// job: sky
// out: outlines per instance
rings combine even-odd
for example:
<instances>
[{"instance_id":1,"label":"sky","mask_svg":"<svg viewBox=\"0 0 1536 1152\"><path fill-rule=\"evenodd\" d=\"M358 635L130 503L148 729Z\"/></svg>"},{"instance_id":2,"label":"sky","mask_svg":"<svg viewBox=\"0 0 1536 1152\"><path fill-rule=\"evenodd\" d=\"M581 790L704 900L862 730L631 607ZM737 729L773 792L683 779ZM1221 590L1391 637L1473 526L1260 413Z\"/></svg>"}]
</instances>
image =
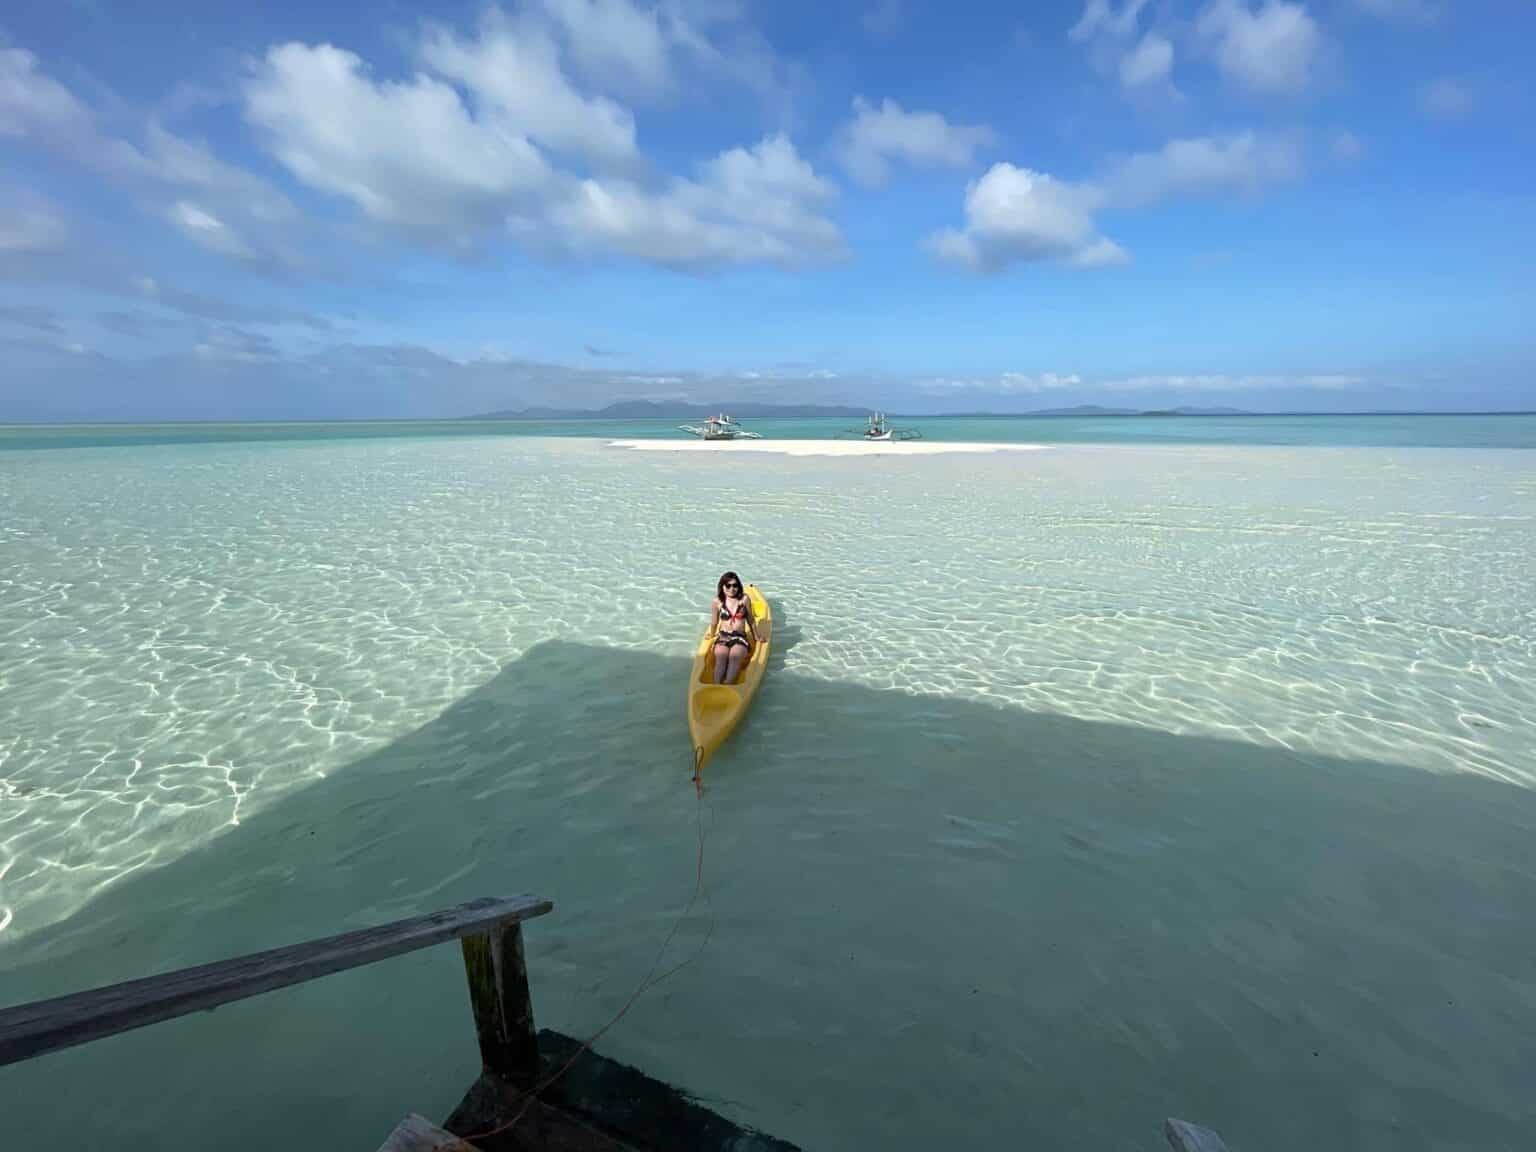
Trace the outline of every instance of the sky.
<instances>
[{"instance_id":1,"label":"sky","mask_svg":"<svg viewBox=\"0 0 1536 1152\"><path fill-rule=\"evenodd\" d=\"M138 0L13 0L0 11L0 420L435 418L530 406L596 407L617 399L857 404L903 412L1016 411L1080 404L1237 406L1261 411L1536 409L1536 72L1529 65L1536 10L1527 0L1050 0L1039 2L560 0L412 5L325 0L244 5Z\"/></svg>"}]
</instances>

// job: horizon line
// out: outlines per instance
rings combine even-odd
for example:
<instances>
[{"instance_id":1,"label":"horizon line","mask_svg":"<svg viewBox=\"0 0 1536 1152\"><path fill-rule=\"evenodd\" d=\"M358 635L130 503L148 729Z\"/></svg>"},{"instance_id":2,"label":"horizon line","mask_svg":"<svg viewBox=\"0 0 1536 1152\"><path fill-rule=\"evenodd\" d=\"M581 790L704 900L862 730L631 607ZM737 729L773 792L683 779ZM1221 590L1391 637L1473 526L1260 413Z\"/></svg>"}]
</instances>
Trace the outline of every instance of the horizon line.
<instances>
[{"instance_id":1,"label":"horizon line","mask_svg":"<svg viewBox=\"0 0 1536 1152\"><path fill-rule=\"evenodd\" d=\"M884 410L887 415L909 419L1003 419L1034 418L1133 419L1169 416L1196 419L1293 417L1430 416L1536 416L1536 409L1483 409L1453 410L1403 409L1234 411L1226 412L1181 412L1174 408L1137 410L1072 412L1053 408L1008 413L982 410L919 413ZM38 420L0 420L0 427L136 427L174 425L281 425L504 423L572 423L604 418L604 409L570 410L582 415L538 416L486 414L446 417L378 417L360 416L321 418L193 418ZM632 422L673 419L669 416L610 417L606 419ZM790 419L848 419L844 414L812 415L776 417ZM816 406L783 405L786 409ZM771 413L756 419L776 419ZM851 405L822 407L858 407Z\"/></svg>"}]
</instances>

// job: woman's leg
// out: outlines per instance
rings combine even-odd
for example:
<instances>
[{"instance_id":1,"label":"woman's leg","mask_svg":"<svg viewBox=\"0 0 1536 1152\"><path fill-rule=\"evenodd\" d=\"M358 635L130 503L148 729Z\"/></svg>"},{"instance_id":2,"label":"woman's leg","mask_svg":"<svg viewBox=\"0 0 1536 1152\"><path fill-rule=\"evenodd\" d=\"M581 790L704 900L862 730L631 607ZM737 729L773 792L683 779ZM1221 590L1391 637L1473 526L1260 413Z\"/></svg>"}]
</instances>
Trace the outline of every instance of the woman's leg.
<instances>
[{"instance_id":1,"label":"woman's leg","mask_svg":"<svg viewBox=\"0 0 1536 1152\"><path fill-rule=\"evenodd\" d=\"M716 644L713 650L714 658L713 681L718 684L724 682L728 669L729 657L731 650L729 646L722 644Z\"/></svg>"},{"instance_id":2,"label":"woman's leg","mask_svg":"<svg viewBox=\"0 0 1536 1152\"><path fill-rule=\"evenodd\" d=\"M750 652L749 648L743 645L734 645L730 651L726 682L732 684L736 683L744 666L748 659Z\"/></svg>"}]
</instances>

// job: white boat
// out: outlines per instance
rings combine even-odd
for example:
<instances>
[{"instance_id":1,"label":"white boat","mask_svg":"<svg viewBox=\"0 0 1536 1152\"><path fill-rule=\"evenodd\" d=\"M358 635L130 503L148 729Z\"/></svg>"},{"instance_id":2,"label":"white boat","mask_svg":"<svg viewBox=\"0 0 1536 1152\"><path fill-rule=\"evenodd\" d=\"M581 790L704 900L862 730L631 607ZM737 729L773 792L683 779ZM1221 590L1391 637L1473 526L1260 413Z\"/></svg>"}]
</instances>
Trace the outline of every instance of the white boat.
<instances>
[{"instance_id":1,"label":"white boat","mask_svg":"<svg viewBox=\"0 0 1536 1152\"><path fill-rule=\"evenodd\" d=\"M679 425L679 429L705 440L760 439L760 434L746 430L726 414L721 414L709 418L701 425Z\"/></svg>"},{"instance_id":2,"label":"white boat","mask_svg":"<svg viewBox=\"0 0 1536 1152\"><path fill-rule=\"evenodd\" d=\"M869 442L889 442L922 439L920 431L908 428L897 428L890 424L885 413L877 412L869 416L867 426L861 430L849 430L849 434Z\"/></svg>"}]
</instances>

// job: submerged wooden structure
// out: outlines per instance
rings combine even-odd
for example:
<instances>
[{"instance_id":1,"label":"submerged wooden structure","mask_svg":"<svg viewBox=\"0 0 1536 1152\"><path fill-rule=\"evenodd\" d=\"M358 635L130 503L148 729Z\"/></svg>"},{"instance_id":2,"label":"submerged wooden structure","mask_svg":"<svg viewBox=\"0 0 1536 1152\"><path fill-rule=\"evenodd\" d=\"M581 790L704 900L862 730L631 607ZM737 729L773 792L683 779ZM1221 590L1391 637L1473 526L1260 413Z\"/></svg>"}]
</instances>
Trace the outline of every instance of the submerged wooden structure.
<instances>
[{"instance_id":1,"label":"submerged wooden structure","mask_svg":"<svg viewBox=\"0 0 1536 1152\"><path fill-rule=\"evenodd\" d=\"M419 917L129 982L0 1010L0 1067L9 1064L284 988L456 939L460 940L483 1071L442 1126L409 1112L382 1144L379 1152L645 1152L690 1148L704 1152L798 1152L793 1145L731 1122L640 1071L599 1056L586 1045L551 1031L535 1030L521 930L522 922L551 912L551 901L526 895L502 899L484 898ZM1165 1136L1175 1152L1226 1152L1215 1133L1172 1118L1165 1123Z\"/></svg>"}]
</instances>

